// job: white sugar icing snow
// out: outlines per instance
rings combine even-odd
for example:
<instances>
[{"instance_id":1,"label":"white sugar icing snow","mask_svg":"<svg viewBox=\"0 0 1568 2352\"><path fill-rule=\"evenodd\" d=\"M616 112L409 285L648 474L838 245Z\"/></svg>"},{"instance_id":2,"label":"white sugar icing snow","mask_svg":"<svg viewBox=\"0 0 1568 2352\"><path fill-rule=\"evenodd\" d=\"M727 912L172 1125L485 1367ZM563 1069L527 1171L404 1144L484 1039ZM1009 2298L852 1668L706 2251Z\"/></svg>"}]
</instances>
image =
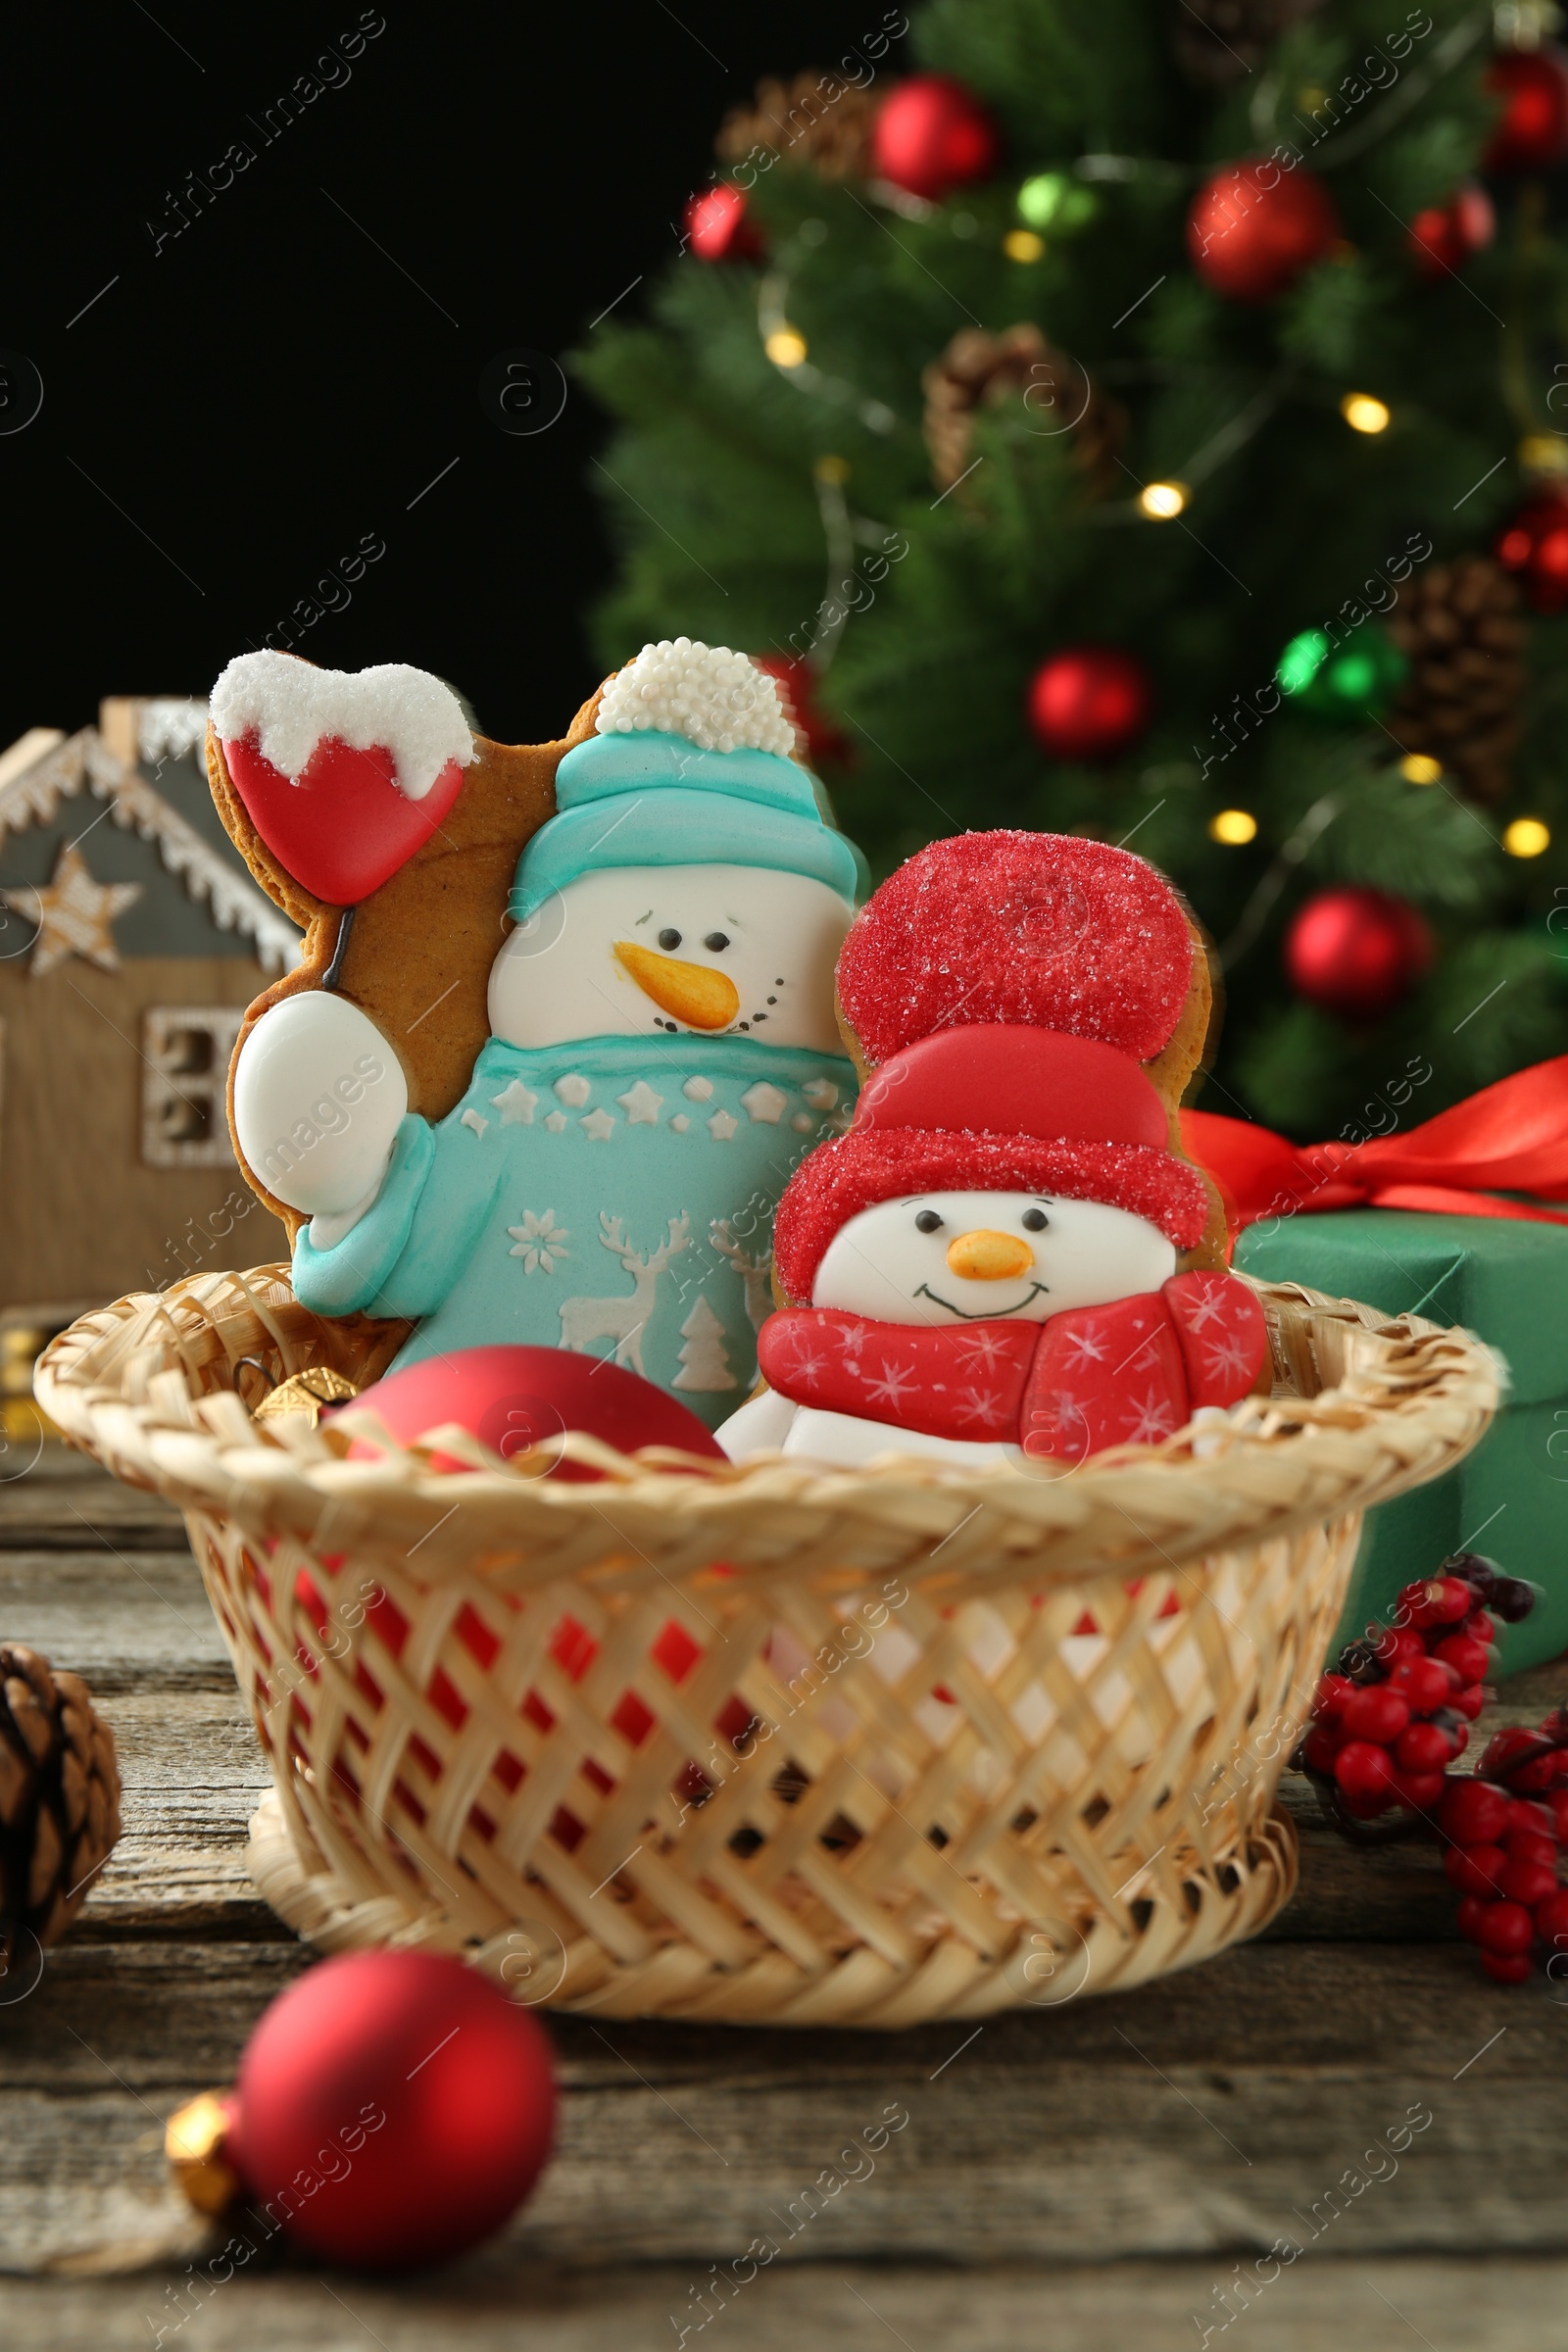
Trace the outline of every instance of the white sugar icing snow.
<instances>
[{"instance_id":1,"label":"white sugar icing snow","mask_svg":"<svg viewBox=\"0 0 1568 2352\"><path fill-rule=\"evenodd\" d=\"M724 753L748 747L789 758L796 748L796 730L781 702L776 682L743 654L683 638L647 645L606 687L596 718L596 731L602 734L656 730L681 736L703 750Z\"/></svg>"},{"instance_id":2,"label":"white sugar icing snow","mask_svg":"<svg viewBox=\"0 0 1568 2352\"><path fill-rule=\"evenodd\" d=\"M436 677L406 664L379 664L352 674L318 668L270 649L231 660L214 686L210 709L219 737L230 742L254 736L262 756L290 782L298 783L319 742L331 737L356 750L383 749L392 755L397 786L410 801L423 800L447 764L470 765L477 755L456 695Z\"/></svg>"}]
</instances>

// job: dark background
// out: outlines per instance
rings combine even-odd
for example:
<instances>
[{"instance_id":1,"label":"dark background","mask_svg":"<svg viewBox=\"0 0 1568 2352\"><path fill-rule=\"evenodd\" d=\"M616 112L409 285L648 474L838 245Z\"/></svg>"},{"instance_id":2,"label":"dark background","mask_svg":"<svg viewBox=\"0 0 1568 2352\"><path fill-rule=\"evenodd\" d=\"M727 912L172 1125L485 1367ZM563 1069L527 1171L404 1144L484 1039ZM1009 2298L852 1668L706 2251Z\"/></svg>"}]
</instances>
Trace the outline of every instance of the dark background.
<instances>
[{"instance_id":1,"label":"dark background","mask_svg":"<svg viewBox=\"0 0 1568 2352\"><path fill-rule=\"evenodd\" d=\"M33 723L78 727L107 693L204 694L226 660L263 640L369 533L387 550L295 649L330 668L400 660L439 672L469 695L485 732L512 742L556 736L599 678L582 620L612 563L589 479L608 425L575 383L555 425L526 437L503 433L482 408L478 380L497 354L565 355L608 305L632 316L675 249L684 199L709 179L717 122L765 74L829 63L882 13L864 3L718 6L680 0L678 19L656 0L562 12L553 25L539 6L444 11L384 0L385 29L331 74L348 75L265 143L268 109L362 22L358 5L234 15L191 0L118 0L98 10L41 12L8 29L9 126L1 166L8 259L0 342L42 375L44 404L26 428L0 435L7 625L0 747ZM257 159L208 199L187 189L242 139ZM27 407L25 369L12 368L11 416Z\"/></svg>"}]
</instances>

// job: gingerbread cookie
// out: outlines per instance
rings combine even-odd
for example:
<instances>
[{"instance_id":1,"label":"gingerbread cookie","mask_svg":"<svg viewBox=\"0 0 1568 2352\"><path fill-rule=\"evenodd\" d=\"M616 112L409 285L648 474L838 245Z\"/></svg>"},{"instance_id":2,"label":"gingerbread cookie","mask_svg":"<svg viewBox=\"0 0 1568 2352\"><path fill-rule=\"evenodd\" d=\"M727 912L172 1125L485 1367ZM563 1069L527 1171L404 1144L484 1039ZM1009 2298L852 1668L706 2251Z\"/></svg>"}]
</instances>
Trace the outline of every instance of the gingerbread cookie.
<instances>
[{"instance_id":1,"label":"gingerbread cookie","mask_svg":"<svg viewBox=\"0 0 1568 2352\"><path fill-rule=\"evenodd\" d=\"M451 692L419 672L387 670L337 680L276 656L233 663L215 697L215 788L230 827L272 895L311 920L307 972L269 994L240 1043L232 1082L232 1121L245 1165L295 1215L295 1291L320 1313L368 1312L418 1321L398 1362L503 1342L610 1352L716 1421L753 1379L756 1327L765 1315L769 1211L790 1167L853 1099L856 1078L835 1028L831 971L856 900L858 856L826 819L775 684L741 655L681 641L644 649L580 715L566 744L514 754L468 737Z\"/></svg>"},{"instance_id":2,"label":"gingerbread cookie","mask_svg":"<svg viewBox=\"0 0 1568 2352\"><path fill-rule=\"evenodd\" d=\"M837 969L843 1034L865 1079L850 1132L813 1152L785 1188L775 1227L781 1307L761 1331L758 1358L768 1387L718 1432L733 1456L775 1448L848 1463L910 1449L972 1464L1045 1458L1072 1464L1108 1446L1169 1437L1200 1408L1228 1406L1253 1386L1267 1355L1263 1318L1250 1289L1223 1270L1219 1206L1211 1182L1180 1153L1175 1112L1204 1048L1211 1001L1203 944L1176 893L1144 859L1090 840L998 831L940 842L916 856L877 891L851 927Z\"/></svg>"}]
</instances>

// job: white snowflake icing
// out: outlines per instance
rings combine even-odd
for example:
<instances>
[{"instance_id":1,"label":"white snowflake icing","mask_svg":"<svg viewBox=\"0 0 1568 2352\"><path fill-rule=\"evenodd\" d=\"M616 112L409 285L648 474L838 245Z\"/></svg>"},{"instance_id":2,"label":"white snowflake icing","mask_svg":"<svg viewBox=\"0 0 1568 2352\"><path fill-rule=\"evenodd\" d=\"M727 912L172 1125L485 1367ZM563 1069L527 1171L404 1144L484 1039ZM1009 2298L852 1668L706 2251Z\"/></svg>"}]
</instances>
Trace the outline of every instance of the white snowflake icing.
<instances>
[{"instance_id":1,"label":"white snowflake icing","mask_svg":"<svg viewBox=\"0 0 1568 2352\"><path fill-rule=\"evenodd\" d=\"M536 1272L553 1274L557 1262L571 1254L565 1246L569 1239L569 1230L556 1225L554 1209L548 1209L540 1215L524 1209L521 1224L507 1228L514 1244L509 1254L522 1260L524 1273L530 1275Z\"/></svg>"},{"instance_id":2,"label":"white snowflake icing","mask_svg":"<svg viewBox=\"0 0 1568 2352\"><path fill-rule=\"evenodd\" d=\"M672 1131L683 1134L689 1130L691 1122L685 1113L676 1113L668 1123Z\"/></svg>"},{"instance_id":3,"label":"white snowflake icing","mask_svg":"<svg viewBox=\"0 0 1568 2352\"><path fill-rule=\"evenodd\" d=\"M1152 1389L1143 1399L1133 1398L1129 1400L1133 1408L1131 1416L1123 1416L1122 1426L1130 1443L1139 1444L1151 1443L1171 1435L1177 1425L1175 1409L1169 1399L1156 1389Z\"/></svg>"},{"instance_id":4,"label":"white snowflake icing","mask_svg":"<svg viewBox=\"0 0 1568 2352\"><path fill-rule=\"evenodd\" d=\"M919 1385L910 1367L882 1359L880 1379L867 1379L867 1395L897 1410L904 1396Z\"/></svg>"},{"instance_id":5,"label":"white snowflake icing","mask_svg":"<svg viewBox=\"0 0 1568 2352\"><path fill-rule=\"evenodd\" d=\"M738 1129L739 1123L730 1112L721 1108L713 1113L706 1123L714 1142L731 1140Z\"/></svg>"},{"instance_id":6,"label":"white snowflake icing","mask_svg":"<svg viewBox=\"0 0 1568 2352\"><path fill-rule=\"evenodd\" d=\"M531 1125L538 1098L514 1078L498 1096L490 1099L491 1106L500 1111L502 1127L517 1124Z\"/></svg>"},{"instance_id":7,"label":"white snowflake icing","mask_svg":"<svg viewBox=\"0 0 1568 2352\"><path fill-rule=\"evenodd\" d=\"M461 1126L473 1132L480 1141L487 1131L490 1122L482 1117L474 1108L470 1107L463 1112L460 1122Z\"/></svg>"},{"instance_id":8,"label":"white snowflake icing","mask_svg":"<svg viewBox=\"0 0 1568 2352\"><path fill-rule=\"evenodd\" d=\"M799 1379L805 1386L814 1386L818 1377L825 1367L826 1359L824 1355L810 1350L808 1343L798 1342L795 1356L790 1369L792 1377Z\"/></svg>"},{"instance_id":9,"label":"white snowflake icing","mask_svg":"<svg viewBox=\"0 0 1568 2352\"><path fill-rule=\"evenodd\" d=\"M579 1108L588 1102L591 1092L591 1081L580 1073L568 1073L555 1081L553 1090L561 1102L569 1108Z\"/></svg>"},{"instance_id":10,"label":"white snowflake icing","mask_svg":"<svg viewBox=\"0 0 1568 2352\"><path fill-rule=\"evenodd\" d=\"M1212 1377L1231 1376L1239 1379L1250 1377L1252 1369L1250 1350L1240 1335L1225 1335L1205 1346L1205 1367Z\"/></svg>"},{"instance_id":11,"label":"white snowflake icing","mask_svg":"<svg viewBox=\"0 0 1568 2352\"><path fill-rule=\"evenodd\" d=\"M762 1080L753 1084L740 1098L741 1103L752 1122L777 1125L787 1105L787 1096L768 1081Z\"/></svg>"},{"instance_id":12,"label":"white snowflake icing","mask_svg":"<svg viewBox=\"0 0 1568 2352\"><path fill-rule=\"evenodd\" d=\"M967 1373L993 1374L1000 1364L1007 1360L1007 1350L1004 1342L995 1335L976 1332L970 1336L957 1357L958 1368Z\"/></svg>"},{"instance_id":13,"label":"white snowflake icing","mask_svg":"<svg viewBox=\"0 0 1568 2352\"><path fill-rule=\"evenodd\" d=\"M1066 1342L1068 1356L1066 1368L1074 1372L1083 1372L1090 1364L1103 1363L1106 1351L1105 1335L1102 1328L1091 1324L1069 1334Z\"/></svg>"},{"instance_id":14,"label":"white snowflake icing","mask_svg":"<svg viewBox=\"0 0 1568 2352\"><path fill-rule=\"evenodd\" d=\"M605 688L595 721L598 734L620 733L652 729L681 736L704 750L725 752L752 747L789 758L795 747L795 728L782 708L776 682L743 654L681 637L646 646Z\"/></svg>"},{"instance_id":15,"label":"white snowflake icing","mask_svg":"<svg viewBox=\"0 0 1568 2352\"><path fill-rule=\"evenodd\" d=\"M687 1099L694 1102L708 1102L713 1094L713 1082L706 1076L695 1076L688 1079L683 1083L682 1092Z\"/></svg>"},{"instance_id":16,"label":"white snowflake icing","mask_svg":"<svg viewBox=\"0 0 1568 2352\"><path fill-rule=\"evenodd\" d=\"M564 1113L557 1108L548 1113L543 1123L547 1131L556 1134L563 1133L567 1123Z\"/></svg>"},{"instance_id":17,"label":"white snowflake icing","mask_svg":"<svg viewBox=\"0 0 1568 2352\"><path fill-rule=\"evenodd\" d=\"M663 1099L643 1079L639 1078L629 1090L615 1098L625 1112L628 1125L635 1124L657 1125Z\"/></svg>"},{"instance_id":18,"label":"white snowflake icing","mask_svg":"<svg viewBox=\"0 0 1568 2352\"><path fill-rule=\"evenodd\" d=\"M996 1391L984 1391L971 1387L963 1392L956 1401L955 1408L958 1419L966 1424L989 1428L1000 1426L1006 1417L1002 1399Z\"/></svg>"},{"instance_id":19,"label":"white snowflake icing","mask_svg":"<svg viewBox=\"0 0 1568 2352\"><path fill-rule=\"evenodd\" d=\"M592 1110L577 1122L590 1140L608 1141L617 1124L613 1116L601 1107Z\"/></svg>"},{"instance_id":20,"label":"white snowflake icing","mask_svg":"<svg viewBox=\"0 0 1568 2352\"><path fill-rule=\"evenodd\" d=\"M1194 1301L1184 1303L1184 1319L1194 1333L1200 1331L1211 1321L1217 1318L1223 1321L1229 1304L1227 1284L1216 1284L1205 1288Z\"/></svg>"}]
</instances>

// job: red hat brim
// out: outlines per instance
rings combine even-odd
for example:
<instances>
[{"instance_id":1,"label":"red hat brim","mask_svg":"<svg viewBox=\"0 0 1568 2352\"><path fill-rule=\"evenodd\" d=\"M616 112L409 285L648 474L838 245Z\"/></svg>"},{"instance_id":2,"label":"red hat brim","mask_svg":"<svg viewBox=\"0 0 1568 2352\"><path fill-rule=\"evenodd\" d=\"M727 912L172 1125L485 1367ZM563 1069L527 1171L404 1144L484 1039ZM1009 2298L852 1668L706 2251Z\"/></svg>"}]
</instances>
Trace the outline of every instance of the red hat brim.
<instances>
[{"instance_id":1,"label":"red hat brim","mask_svg":"<svg viewBox=\"0 0 1568 2352\"><path fill-rule=\"evenodd\" d=\"M979 1130L910 1128L857 1129L814 1150L796 1171L781 1197L775 1223L774 1253L784 1291L795 1303L809 1304L815 1272L830 1242L850 1218L884 1200L935 1191L1014 1191L1105 1202L1152 1222L1179 1250L1196 1247L1207 1224L1211 1198L1201 1173L1166 1151L1141 1145L1107 1144Z\"/></svg>"}]
</instances>

